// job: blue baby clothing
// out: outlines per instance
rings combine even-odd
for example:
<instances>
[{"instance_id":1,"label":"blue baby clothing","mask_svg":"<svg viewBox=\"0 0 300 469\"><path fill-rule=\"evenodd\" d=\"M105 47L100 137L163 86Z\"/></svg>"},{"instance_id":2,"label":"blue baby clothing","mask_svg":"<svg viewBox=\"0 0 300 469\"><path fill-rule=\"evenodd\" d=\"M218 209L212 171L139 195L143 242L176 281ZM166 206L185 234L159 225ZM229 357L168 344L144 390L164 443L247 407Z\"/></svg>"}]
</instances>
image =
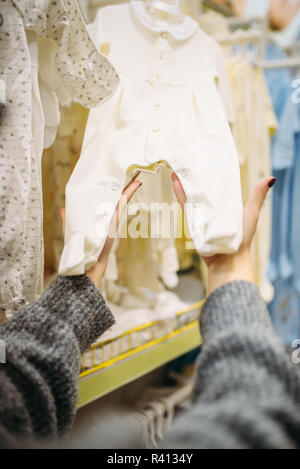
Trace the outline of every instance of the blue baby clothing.
<instances>
[{"instance_id":1,"label":"blue baby clothing","mask_svg":"<svg viewBox=\"0 0 300 469\"><path fill-rule=\"evenodd\" d=\"M273 191L273 200L272 243L269 270L269 279L273 282L275 289L275 296L269 307L275 329L286 345L290 346L293 340L300 335L300 240L299 236L300 230L300 211L297 207L300 195L300 148L297 136L300 130L300 120L299 107L292 99L294 91L292 85L293 79L289 70L285 69L266 70L265 74L274 108L279 124L278 131L272 142L272 161L273 175L278 179ZM272 60L284 59L285 55L277 46L269 45L267 52L267 59Z\"/></svg>"}]
</instances>

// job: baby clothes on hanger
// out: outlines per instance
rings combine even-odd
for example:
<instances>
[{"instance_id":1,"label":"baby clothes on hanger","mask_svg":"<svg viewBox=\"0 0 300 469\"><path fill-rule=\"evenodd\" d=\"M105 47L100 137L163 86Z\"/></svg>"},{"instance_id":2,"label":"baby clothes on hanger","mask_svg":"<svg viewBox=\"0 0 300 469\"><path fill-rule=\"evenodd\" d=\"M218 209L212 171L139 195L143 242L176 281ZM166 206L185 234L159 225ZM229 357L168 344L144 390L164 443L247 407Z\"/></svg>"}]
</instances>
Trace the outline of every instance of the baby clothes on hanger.
<instances>
[{"instance_id":1,"label":"baby clothes on hanger","mask_svg":"<svg viewBox=\"0 0 300 469\"><path fill-rule=\"evenodd\" d=\"M299 104L297 105L293 103L297 109L298 113L298 122L297 120L298 128L295 134L295 149L294 172L293 192L292 201L292 211L291 216L292 220L291 241L291 249L292 257L294 261L294 269L295 273L294 278L294 284L298 294L299 302L299 312L300 310L300 264L299 241L299 233L300 211L299 207L300 185L300 115ZM298 333L300 333L300 313L298 313L299 320L299 324Z\"/></svg>"},{"instance_id":2,"label":"baby clothes on hanger","mask_svg":"<svg viewBox=\"0 0 300 469\"><path fill-rule=\"evenodd\" d=\"M171 169L162 166L156 175L144 172L138 177L143 184L139 191L134 196L129 204L129 208L136 204L148 211L146 215L149 222L149 229L154 228L161 229L157 232L161 235L151 239L146 239L146 243L153 254L153 261L158 266L157 273L167 288L175 288L178 283L177 273L179 266L174 237L176 234L174 228L174 234L170 233L170 236L166 237L164 235L160 221L160 211L155 212L151 210L151 204L156 204L157 207L163 203L171 205L174 204L173 220L175 228L177 223L177 217L180 216L176 206L177 202L173 189L171 178ZM141 277L129 274L131 283L135 282L141 286ZM146 273L149 268L146 262L143 262ZM152 190L155 184L155 192ZM140 262L144 258L142 254ZM133 262L129 263L133 268Z\"/></svg>"},{"instance_id":3,"label":"baby clothes on hanger","mask_svg":"<svg viewBox=\"0 0 300 469\"><path fill-rule=\"evenodd\" d=\"M273 104L279 123L279 129L272 142L272 164L273 172L277 179L276 187L273 192L273 215L272 238L272 246L269 267L269 278L273 282L279 278L287 278L293 275L293 263L290 250L288 247L288 239L290 239L290 229L289 222L291 206L290 195L290 182L293 169L292 169L294 157L294 136L297 129L297 118L296 109L292 102L292 97L291 76L289 70L285 69L275 69L273 70L266 70L265 73ZM277 47L273 45L269 45L267 49L267 56L268 60L280 60L286 58L286 54Z\"/></svg>"},{"instance_id":4,"label":"baby clothes on hanger","mask_svg":"<svg viewBox=\"0 0 300 469\"><path fill-rule=\"evenodd\" d=\"M216 43L198 28L190 38L180 41L176 40L171 32L158 33L148 29L139 21L129 4L102 8L98 13L92 29L93 36L97 49L106 50L110 59L121 74L121 87L110 101L90 112L81 157L66 187L66 240L58 272L63 275L74 275L82 273L95 262L104 245L111 217L125 183L127 169L134 164L137 169L165 160L178 175L187 194L188 204L186 215L195 246L201 254L212 255L218 252L229 253L238 250L242 237L242 207L239 168L236 151L220 95L228 102L229 89L221 51ZM103 208L103 204L109 204L110 208Z\"/></svg>"},{"instance_id":5,"label":"baby clothes on hanger","mask_svg":"<svg viewBox=\"0 0 300 469\"><path fill-rule=\"evenodd\" d=\"M64 243L61 220L58 212L60 208L65 207L65 187L76 164L80 155L83 137L89 110L78 104L74 103L70 106L60 106L60 113L61 116L55 141L49 149L44 150L42 162L43 166L44 220L45 254L45 266L47 270L53 271L57 271L58 266Z\"/></svg>"},{"instance_id":6,"label":"baby clothes on hanger","mask_svg":"<svg viewBox=\"0 0 300 469\"><path fill-rule=\"evenodd\" d=\"M281 116L279 132L274 140L273 151L273 158L274 174L277 178L276 189L274 193L274 210L272 252L270 267L270 274L274 283L276 294L274 300L269 306L270 312L276 331L286 345L291 346L292 341L299 337L300 327L300 316L299 312L300 302L300 267L299 244L299 202L300 186L299 182L300 166L300 116L298 105L292 101L292 88L287 89L287 100Z\"/></svg>"},{"instance_id":7,"label":"baby clothes on hanger","mask_svg":"<svg viewBox=\"0 0 300 469\"><path fill-rule=\"evenodd\" d=\"M117 74L107 59L98 53L89 37L85 26L75 1L62 0L37 2L33 0L2 0L1 5L2 23L0 27L0 78L6 82L7 105L4 118L0 125L1 205L0 230L1 236L0 247L1 279L0 308L9 315L15 311L26 301L33 301L42 289L43 263L41 167L40 159L45 140L52 141L55 134L58 117L52 108L51 116L55 118L48 120L45 108L55 101L53 92L65 103L74 99L85 106L90 107L104 101L113 93L119 81ZM39 87L38 67L43 64L39 63L38 50L39 45L38 36L48 42L47 56L43 55L43 59L51 73L43 74L48 79L41 92ZM50 136L44 139L45 122L49 122ZM47 99L49 88L51 97Z\"/></svg>"},{"instance_id":8,"label":"baby clothes on hanger","mask_svg":"<svg viewBox=\"0 0 300 469\"><path fill-rule=\"evenodd\" d=\"M227 69L235 107L236 120L233 126L233 135L237 146L241 170L242 190L245 203L248 199L251 192L257 182L271 173L271 159L270 140L277 127L277 122L272 107L268 91L262 72L258 69L253 68L247 56L241 57L236 56L228 59L227 64ZM263 207L263 212L258 225L252 248L252 254L255 278L263 297L266 301L272 301L274 291L267 274L268 268L271 234L271 202L268 198Z\"/></svg>"}]
</instances>

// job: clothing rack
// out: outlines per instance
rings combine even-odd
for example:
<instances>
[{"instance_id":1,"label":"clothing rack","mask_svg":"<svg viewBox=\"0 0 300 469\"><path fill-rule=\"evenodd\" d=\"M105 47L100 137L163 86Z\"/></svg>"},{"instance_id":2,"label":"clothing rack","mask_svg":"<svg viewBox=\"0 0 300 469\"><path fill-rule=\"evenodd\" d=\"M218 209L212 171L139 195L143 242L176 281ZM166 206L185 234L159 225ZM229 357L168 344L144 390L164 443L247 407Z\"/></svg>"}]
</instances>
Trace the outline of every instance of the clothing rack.
<instances>
[{"instance_id":1,"label":"clothing rack","mask_svg":"<svg viewBox=\"0 0 300 469\"><path fill-rule=\"evenodd\" d=\"M260 16L254 16L249 18L245 19L234 17L232 17L228 18L228 24L232 30L249 28L256 24L261 26L262 27L268 26L268 19L264 17Z\"/></svg>"},{"instance_id":2,"label":"clothing rack","mask_svg":"<svg viewBox=\"0 0 300 469\"><path fill-rule=\"evenodd\" d=\"M215 11L226 17L232 17L232 13L230 9L228 7L222 6L218 4L211 0L202 0L201 3L202 11L204 7Z\"/></svg>"},{"instance_id":3,"label":"clothing rack","mask_svg":"<svg viewBox=\"0 0 300 469\"><path fill-rule=\"evenodd\" d=\"M244 20L239 18L228 18L228 24L233 31L233 32L226 37L217 38L218 42L222 44L235 45L233 44L258 43L259 49L258 59L253 61L254 65L263 69L268 70L286 68L300 68L300 63L299 52L300 44L293 45L290 52L296 56L288 57L282 60L265 60L266 53L266 48L268 43L276 44L276 41L273 36L269 32L268 23L268 19L264 17L252 17ZM255 29L252 27L256 25ZM258 24L259 30L257 27Z\"/></svg>"},{"instance_id":4,"label":"clothing rack","mask_svg":"<svg viewBox=\"0 0 300 469\"><path fill-rule=\"evenodd\" d=\"M226 17L230 17L233 15L232 14L229 8L219 5L213 1L211 0L199 0L200 10L203 10L204 8L211 9L221 14ZM90 0L92 9L93 8L99 8L103 6L108 5L124 3L129 0Z\"/></svg>"},{"instance_id":5,"label":"clothing rack","mask_svg":"<svg viewBox=\"0 0 300 469\"><path fill-rule=\"evenodd\" d=\"M259 60L254 62L255 65L266 70L278 69L285 68L299 68L300 70L300 58L285 58L287 59L279 60L274 60L270 61L266 60Z\"/></svg>"},{"instance_id":6,"label":"clothing rack","mask_svg":"<svg viewBox=\"0 0 300 469\"><path fill-rule=\"evenodd\" d=\"M252 43L253 44L258 43L260 47L260 58L253 61L254 65L263 69L267 70L285 68L300 68L300 57L288 57L282 60L264 60L264 41L264 37L262 32L255 30L246 31L242 30L238 30L230 34L216 38L217 41L222 45L248 44Z\"/></svg>"},{"instance_id":7,"label":"clothing rack","mask_svg":"<svg viewBox=\"0 0 300 469\"><path fill-rule=\"evenodd\" d=\"M224 36L220 36L215 38L220 44L225 45L243 44L246 43L253 43L261 41L261 33L258 31L250 31L238 30L234 32Z\"/></svg>"}]
</instances>

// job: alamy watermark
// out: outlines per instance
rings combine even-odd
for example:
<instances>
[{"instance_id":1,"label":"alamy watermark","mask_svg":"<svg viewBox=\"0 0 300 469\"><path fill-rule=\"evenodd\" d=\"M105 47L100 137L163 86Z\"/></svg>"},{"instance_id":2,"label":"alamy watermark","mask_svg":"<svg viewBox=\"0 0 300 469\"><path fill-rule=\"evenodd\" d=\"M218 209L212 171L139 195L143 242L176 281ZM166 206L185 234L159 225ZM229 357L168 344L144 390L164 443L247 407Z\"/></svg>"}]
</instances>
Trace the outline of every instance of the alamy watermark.
<instances>
[{"instance_id":1,"label":"alamy watermark","mask_svg":"<svg viewBox=\"0 0 300 469\"><path fill-rule=\"evenodd\" d=\"M182 213L180 205L176 202L171 204L165 203L152 203L149 205L142 203L135 203L127 204L127 197L121 199L120 204L121 222L119 225L116 219L113 215L115 208L114 204L110 203L102 203L98 206L96 214L96 234L101 239L108 234L110 238L133 238L168 239L185 238L186 242L186 249L194 249L193 240L200 245L204 243L205 236L204 229L206 221L209 215L205 204L198 202L186 203L184 209L186 217L182 218Z\"/></svg>"},{"instance_id":2,"label":"alamy watermark","mask_svg":"<svg viewBox=\"0 0 300 469\"><path fill-rule=\"evenodd\" d=\"M0 341L0 364L2 363L6 363L6 346L5 341L1 340Z\"/></svg>"},{"instance_id":3,"label":"alamy watermark","mask_svg":"<svg viewBox=\"0 0 300 469\"><path fill-rule=\"evenodd\" d=\"M291 357L294 364L299 364L300 362L300 339L295 339L292 344L292 348L296 350L293 352L292 353Z\"/></svg>"},{"instance_id":4,"label":"alamy watermark","mask_svg":"<svg viewBox=\"0 0 300 469\"><path fill-rule=\"evenodd\" d=\"M292 83L292 88L296 89L295 90L292 95L292 99L293 103L298 104L300 103L300 79L295 79Z\"/></svg>"}]
</instances>

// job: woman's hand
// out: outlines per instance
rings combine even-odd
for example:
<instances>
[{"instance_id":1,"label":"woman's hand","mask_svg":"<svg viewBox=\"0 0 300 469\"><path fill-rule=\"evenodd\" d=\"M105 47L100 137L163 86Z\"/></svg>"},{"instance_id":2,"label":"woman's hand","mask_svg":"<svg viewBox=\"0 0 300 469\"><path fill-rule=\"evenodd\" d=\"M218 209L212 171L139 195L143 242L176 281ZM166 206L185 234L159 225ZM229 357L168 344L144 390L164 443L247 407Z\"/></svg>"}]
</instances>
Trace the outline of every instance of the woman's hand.
<instances>
[{"instance_id":1,"label":"woman's hand","mask_svg":"<svg viewBox=\"0 0 300 469\"><path fill-rule=\"evenodd\" d=\"M300 6L300 0L272 0L269 12L269 18L270 24L272 29L278 30L282 30L289 26L293 20L299 10Z\"/></svg>"},{"instance_id":2,"label":"woman's hand","mask_svg":"<svg viewBox=\"0 0 300 469\"><path fill-rule=\"evenodd\" d=\"M106 240L105 244L100 254L96 264L86 272L86 275L94 282L97 287L99 287L102 278L105 272L108 262L109 257L113 244L114 240L116 236L122 214L126 207L128 203L131 199L135 193L142 184L142 182L136 179L140 173L139 171L131 180L128 184L124 189L122 195L118 204L115 211L110 224L108 236ZM63 232L65 232L65 209L60 209L59 213L61 217L63 225Z\"/></svg>"},{"instance_id":3,"label":"woman's hand","mask_svg":"<svg viewBox=\"0 0 300 469\"><path fill-rule=\"evenodd\" d=\"M239 281L243 280L253 282L254 278L252 268L250 249L259 218L260 212L268 192L275 183L277 179L270 177L259 182L254 189L244 209L243 216L243 240L238 252L231 255L216 255L212 257L202 257L208 268L208 294L210 294L215 290L225 284L236 280ZM184 211L184 205L186 202L186 196L180 181L177 175L173 172L172 177L174 190L178 201Z\"/></svg>"}]
</instances>

